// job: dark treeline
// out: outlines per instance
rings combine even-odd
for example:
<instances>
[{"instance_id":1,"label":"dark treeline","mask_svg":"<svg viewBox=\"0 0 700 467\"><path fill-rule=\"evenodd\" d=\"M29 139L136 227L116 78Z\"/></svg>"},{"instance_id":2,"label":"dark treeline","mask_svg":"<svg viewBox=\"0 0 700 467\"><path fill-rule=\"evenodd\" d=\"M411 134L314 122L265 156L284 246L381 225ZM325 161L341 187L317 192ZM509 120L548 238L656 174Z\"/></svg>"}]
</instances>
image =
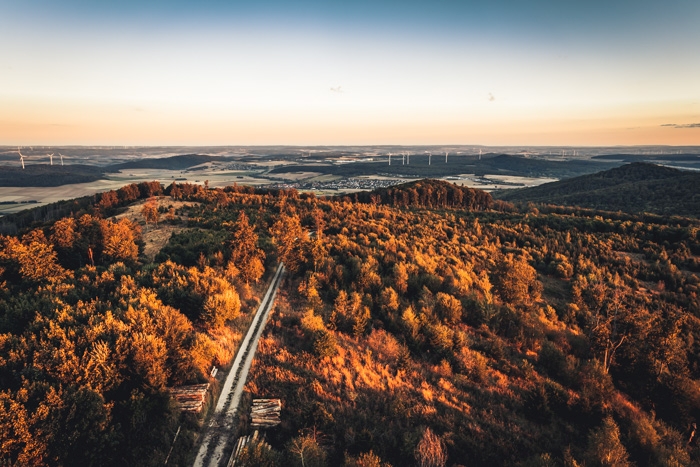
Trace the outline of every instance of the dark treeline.
<instances>
[{"instance_id":1,"label":"dark treeline","mask_svg":"<svg viewBox=\"0 0 700 467\"><path fill-rule=\"evenodd\" d=\"M174 170L183 170L203 163L222 160L221 157L197 154L188 154L158 158L149 158L129 161L123 163L110 165L103 169L105 172L114 172L122 170L138 168L148 168Z\"/></svg>"},{"instance_id":2,"label":"dark treeline","mask_svg":"<svg viewBox=\"0 0 700 467\"><path fill-rule=\"evenodd\" d=\"M526 202L556 204L611 211L620 211L637 214L652 213L659 215L698 216L700 212L700 193L697 188L700 183L700 173L683 171L677 169L638 162L602 172L559 181L525 189L502 191L497 195L501 200Z\"/></svg>"},{"instance_id":3,"label":"dark treeline","mask_svg":"<svg viewBox=\"0 0 700 467\"><path fill-rule=\"evenodd\" d=\"M383 188L370 192L360 192L355 195L358 202L366 203L384 204L399 207L452 208L463 208L469 210L485 210L491 208L493 204L493 200L489 194L481 190L464 187L438 180L425 179L420 181L407 183L388 188Z\"/></svg>"},{"instance_id":4,"label":"dark treeline","mask_svg":"<svg viewBox=\"0 0 700 467\"><path fill-rule=\"evenodd\" d=\"M27 164L25 168L17 166L11 166L3 165L0 171L0 186L23 187L53 187L77 183L87 183L103 178L104 169L100 167L81 164L72 164L64 166L60 165L40 164Z\"/></svg>"},{"instance_id":5,"label":"dark treeline","mask_svg":"<svg viewBox=\"0 0 700 467\"><path fill-rule=\"evenodd\" d=\"M139 200L162 194L164 189L159 182L153 181L127 185L119 189L65 201L60 201L6 216L0 219L0 234L16 234L29 228L43 225L64 217L85 214L97 214L103 216L114 215L120 208Z\"/></svg>"}]
</instances>

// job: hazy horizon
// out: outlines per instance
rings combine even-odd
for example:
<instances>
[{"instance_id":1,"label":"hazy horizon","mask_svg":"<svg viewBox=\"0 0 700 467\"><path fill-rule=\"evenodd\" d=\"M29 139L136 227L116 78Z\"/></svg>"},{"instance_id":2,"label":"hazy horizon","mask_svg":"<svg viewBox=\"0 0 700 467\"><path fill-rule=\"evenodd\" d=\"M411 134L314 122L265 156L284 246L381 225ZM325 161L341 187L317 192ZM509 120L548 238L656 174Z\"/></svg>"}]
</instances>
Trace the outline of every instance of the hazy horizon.
<instances>
[{"instance_id":1,"label":"hazy horizon","mask_svg":"<svg viewBox=\"0 0 700 467\"><path fill-rule=\"evenodd\" d=\"M700 41L700 4L691 0L592 2L568 4L551 0L485 2L363 1L339 4L308 0L292 4L276 1L252 2L125 2L109 4L70 0L57 5L43 0L0 5L0 39L7 45L0 69L0 145L161 146L311 146L430 145L541 146L700 146L700 65L695 48Z\"/></svg>"}]
</instances>

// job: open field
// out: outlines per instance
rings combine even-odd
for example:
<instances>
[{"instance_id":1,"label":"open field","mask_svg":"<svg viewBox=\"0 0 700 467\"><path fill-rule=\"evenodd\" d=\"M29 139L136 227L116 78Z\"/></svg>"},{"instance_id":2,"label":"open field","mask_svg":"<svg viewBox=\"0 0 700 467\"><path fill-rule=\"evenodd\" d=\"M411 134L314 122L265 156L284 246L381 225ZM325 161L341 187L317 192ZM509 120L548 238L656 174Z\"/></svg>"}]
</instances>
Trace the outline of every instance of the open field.
<instances>
[{"instance_id":1,"label":"open field","mask_svg":"<svg viewBox=\"0 0 700 467\"><path fill-rule=\"evenodd\" d=\"M544 177L530 177L507 175L493 175L481 176L474 174L461 174L456 177L449 177L443 178L443 180L462 186L481 189L485 191L489 191L507 189L514 189L532 186L536 186L555 181L559 179Z\"/></svg>"},{"instance_id":2,"label":"open field","mask_svg":"<svg viewBox=\"0 0 700 467\"><path fill-rule=\"evenodd\" d=\"M7 214L17 212L29 208L64 200L91 195L95 193L117 189L132 182L118 180L98 180L93 182L77 184L65 185L57 187L0 187L0 201L16 201L18 202L35 200L39 203L29 205L25 204L7 205L0 205L0 212ZM143 181L145 180L135 180L133 182Z\"/></svg>"},{"instance_id":3,"label":"open field","mask_svg":"<svg viewBox=\"0 0 700 467\"><path fill-rule=\"evenodd\" d=\"M235 183L247 185L262 185L272 183L268 179L249 176L247 172L239 171L218 172L200 171L192 172L155 169L127 169L118 173L110 174L104 179L86 183L72 184L55 187L0 187L0 201L11 201L17 204L0 204L0 214L7 214L15 213L25 209L111 190L115 190L132 183L157 180L166 186L175 181L186 183L203 184L207 179L210 187L222 187L231 185ZM30 201L36 201L36 203L26 204Z\"/></svg>"},{"instance_id":4,"label":"open field","mask_svg":"<svg viewBox=\"0 0 700 467\"><path fill-rule=\"evenodd\" d=\"M278 174L277 173L276 178L292 181L299 181L313 178L322 175L322 174L315 172L294 172L290 173L286 173Z\"/></svg>"},{"instance_id":5,"label":"open field","mask_svg":"<svg viewBox=\"0 0 700 467\"><path fill-rule=\"evenodd\" d=\"M295 162L287 160L273 160L269 161L255 161L256 165L264 167L274 167L287 165L291 165L295 164Z\"/></svg>"},{"instance_id":6,"label":"open field","mask_svg":"<svg viewBox=\"0 0 700 467\"><path fill-rule=\"evenodd\" d=\"M149 180L147 181L158 180L162 182L169 179L173 181L178 178L185 178L189 175L183 170L146 169L123 169L119 172L113 173L108 173L107 176L108 180L122 181L126 184Z\"/></svg>"},{"instance_id":7,"label":"open field","mask_svg":"<svg viewBox=\"0 0 700 467\"><path fill-rule=\"evenodd\" d=\"M8 167L4 179L6 184L25 185L21 187L0 187L0 215L13 213L54 202L120 188L126 184L157 180L166 186L174 181L223 187L235 184L291 188L323 194L349 193L424 178L438 178L460 185L488 191L531 187L584 174L605 170L631 161L651 159L659 163L680 165L697 164L700 148L687 148L680 154L651 155L622 151L618 148L584 148L577 151L578 156L571 156L571 148L441 147L414 146L410 147L368 146L364 147L282 147L140 148L55 148L51 150L64 154L67 166L51 167L46 163L44 154L49 148L27 148L27 164L32 170L17 170L16 154L9 150L1 152L0 162ZM80 174L89 170L93 181L80 180ZM388 153L394 153L392 165L388 165ZM398 154L411 154L405 161ZM429 166L428 151L434 154ZM449 160L441 155L449 150Z\"/></svg>"},{"instance_id":8,"label":"open field","mask_svg":"<svg viewBox=\"0 0 700 467\"><path fill-rule=\"evenodd\" d=\"M506 175L488 175L487 179L491 179L500 181L506 183L515 185L528 186L537 186L542 184L547 183L558 181L559 180L555 178L541 177L529 177Z\"/></svg>"},{"instance_id":9,"label":"open field","mask_svg":"<svg viewBox=\"0 0 700 467\"><path fill-rule=\"evenodd\" d=\"M196 179L196 181L189 180L185 183L194 183L203 184L204 180L209 180L209 187L223 187L235 184L244 185L266 185L272 183L270 180L262 178L253 177L248 175L226 176L218 176L214 174L209 176Z\"/></svg>"},{"instance_id":10,"label":"open field","mask_svg":"<svg viewBox=\"0 0 700 467\"><path fill-rule=\"evenodd\" d=\"M396 183L402 183L408 180L401 178L394 177L379 175L366 175L368 176L364 176L356 177L360 179L373 180L394 180L398 182Z\"/></svg>"},{"instance_id":11,"label":"open field","mask_svg":"<svg viewBox=\"0 0 700 467\"><path fill-rule=\"evenodd\" d=\"M308 181L312 182L321 183L332 182L343 179L342 178L342 177L330 175L319 175L308 179Z\"/></svg>"},{"instance_id":12,"label":"open field","mask_svg":"<svg viewBox=\"0 0 700 467\"><path fill-rule=\"evenodd\" d=\"M493 183L484 183L480 181L476 180L470 180L466 179L454 180L449 180L449 182L459 186L463 186L471 188L477 188L486 191L490 191L504 189L508 189L517 188L512 185L501 184Z\"/></svg>"},{"instance_id":13,"label":"open field","mask_svg":"<svg viewBox=\"0 0 700 467\"><path fill-rule=\"evenodd\" d=\"M142 238L145 245L144 250L144 254L148 259L152 261L157 253L163 248L173 234L186 230L186 222L177 225L161 222L156 225L147 225L141 212L144 204L149 200L142 200L129 206L127 210L115 217L119 219L126 218L142 227ZM156 200L159 207L179 209L188 206L199 205L195 202L175 200L168 196L160 196ZM177 215L182 221L187 219ZM163 216L161 216L161 221L163 220Z\"/></svg>"}]
</instances>

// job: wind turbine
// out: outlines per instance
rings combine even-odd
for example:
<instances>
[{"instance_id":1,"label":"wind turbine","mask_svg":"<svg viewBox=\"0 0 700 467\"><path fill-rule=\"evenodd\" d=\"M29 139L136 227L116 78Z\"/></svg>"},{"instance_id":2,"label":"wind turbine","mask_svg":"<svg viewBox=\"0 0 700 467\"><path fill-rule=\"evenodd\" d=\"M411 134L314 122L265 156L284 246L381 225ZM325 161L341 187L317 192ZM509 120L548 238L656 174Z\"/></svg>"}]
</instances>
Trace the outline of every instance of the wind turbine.
<instances>
[{"instance_id":1,"label":"wind turbine","mask_svg":"<svg viewBox=\"0 0 700 467\"><path fill-rule=\"evenodd\" d=\"M407 165L410 165L410 153L408 152L406 153L407 161Z\"/></svg>"},{"instance_id":2,"label":"wind turbine","mask_svg":"<svg viewBox=\"0 0 700 467\"><path fill-rule=\"evenodd\" d=\"M388 153L388 160L389 164L388 164L390 167L391 163L391 159L392 153Z\"/></svg>"},{"instance_id":3,"label":"wind turbine","mask_svg":"<svg viewBox=\"0 0 700 467\"><path fill-rule=\"evenodd\" d=\"M448 152L445 152L445 163L449 162L448 161Z\"/></svg>"},{"instance_id":4,"label":"wind turbine","mask_svg":"<svg viewBox=\"0 0 700 467\"><path fill-rule=\"evenodd\" d=\"M425 152L429 154L429 167L431 164L431 159L432 153L427 151Z\"/></svg>"},{"instance_id":5,"label":"wind turbine","mask_svg":"<svg viewBox=\"0 0 700 467\"><path fill-rule=\"evenodd\" d=\"M405 153L401 153L402 157L402 165L405 165Z\"/></svg>"},{"instance_id":6,"label":"wind turbine","mask_svg":"<svg viewBox=\"0 0 700 467\"><path fill-rule=\"evenodd\" d=\"M482 153L482 149L480 149L479 152L479 160L481 160Z\"/></svg>"},{"instance_id":7,"label":"wind turbine","mask_svg":"<svg viewBox=\"0 0 700 467\"><path fill-rule=\"evenodd\" d=\"M53 154L48 154L48 155L50 159L50 164L52 167L53 163L53 158L54 154L52 153Z\"/></svg>"},{"instance_id":8,"label":"wind turbine","mask_svg":"<svg viewBox=\"0 0 700 467\"><path fill-rule=\"evenodd\" d=\"M61 162L62 167L64 164L63 160L63 156L60 152L59 154Z\"/></svg>"},{"instance_id":9,"label":"wind turbine","mask_svg":"<svg viewBox=\"0 0 700 467\"><path fill-rule=\"evenodd\" d=\"M24 157L21 153L19 146L17 151L20 157L21 164L23 169L25 169L24 158Z\"/></svg>"}]
</instances>

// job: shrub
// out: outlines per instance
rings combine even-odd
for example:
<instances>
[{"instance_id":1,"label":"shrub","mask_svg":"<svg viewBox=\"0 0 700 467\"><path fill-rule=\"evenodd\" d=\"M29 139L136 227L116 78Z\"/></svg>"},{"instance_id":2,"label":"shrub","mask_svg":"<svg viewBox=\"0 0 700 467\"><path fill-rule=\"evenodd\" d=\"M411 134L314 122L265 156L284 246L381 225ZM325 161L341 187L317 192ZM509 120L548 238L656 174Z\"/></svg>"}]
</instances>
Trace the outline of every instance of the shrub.
<instances>
[{"instance_id":1,"label":"shrub","mask_svg":"<svg viewBox=\"0 0 700 467\"><path fill-rule=\"evenodd\" d=\"M331 332L324 329L320 329L314 332L313 348L316 355L321 359L327 357L331 357L337 354L337 341L335 337Z\"/></svg>"}]
</instances>

